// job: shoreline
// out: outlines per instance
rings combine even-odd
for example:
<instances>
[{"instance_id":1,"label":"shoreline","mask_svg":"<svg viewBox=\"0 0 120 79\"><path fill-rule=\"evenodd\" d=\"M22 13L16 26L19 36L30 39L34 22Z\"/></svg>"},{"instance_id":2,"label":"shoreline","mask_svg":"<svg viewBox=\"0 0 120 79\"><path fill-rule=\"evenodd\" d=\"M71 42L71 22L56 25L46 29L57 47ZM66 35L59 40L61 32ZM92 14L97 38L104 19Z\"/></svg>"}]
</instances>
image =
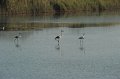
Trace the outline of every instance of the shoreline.
<instances>
[{"instance_id":1,"label":"shoreline","mask_svg":"<svg viewBox=\"0 0 120 79\"><path fill-rule=\"evenodd\" d=\"M5 30L3 31L23 31L38 30L43 30L45 28L57 28L61 27L74 28L78 28L93 27L109 27L117 25L119 25L119 23L102 23L98 24L100 23L92 24L86 24L82 23L84 24L78 23L71 23L73 24L67 23L45 23L47 24L41 23L35 23L37 24L31 23L28 24L22 23L23 24L19 23L10 23L6 24L0 24L0 25L5 27Z\"/></svg>"}]
</instances>

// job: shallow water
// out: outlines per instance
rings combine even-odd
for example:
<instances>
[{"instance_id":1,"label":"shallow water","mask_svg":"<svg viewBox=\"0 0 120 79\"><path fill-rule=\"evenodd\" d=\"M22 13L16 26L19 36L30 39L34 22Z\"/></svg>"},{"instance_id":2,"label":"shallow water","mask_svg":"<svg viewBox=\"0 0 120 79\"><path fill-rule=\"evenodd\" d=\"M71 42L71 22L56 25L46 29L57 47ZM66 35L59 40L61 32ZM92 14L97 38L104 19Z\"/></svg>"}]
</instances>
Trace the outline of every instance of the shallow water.
<instances>
[{"instance_id":1,"label":"shallow water","mask_svg":"<svg viewBox=\"0 0 120 79\"><path fill-rule=\"evenodd\" d=\"M77 28L61 27L47 28L43 28L43 30L36 30L38 31L33 30L27 31L29 30L21 31L0 31L0 79L119 79L120 77L120 48L120 36L119 38L120 32L120 25L118 24L116 25L111 25L106 27L101 26L97 27L89 27ZM56 36L60 34L60 29L64 30L62 38L60 39L60 43L58 46L58 42L54 39L55 37ZM80 34L85 33L85 38L81 44L79 39L78 38L82 35ZM18 33L22 33L22 37L17 40L15 40L14 36L18 35Z\"/></svg>"}]
</instances>

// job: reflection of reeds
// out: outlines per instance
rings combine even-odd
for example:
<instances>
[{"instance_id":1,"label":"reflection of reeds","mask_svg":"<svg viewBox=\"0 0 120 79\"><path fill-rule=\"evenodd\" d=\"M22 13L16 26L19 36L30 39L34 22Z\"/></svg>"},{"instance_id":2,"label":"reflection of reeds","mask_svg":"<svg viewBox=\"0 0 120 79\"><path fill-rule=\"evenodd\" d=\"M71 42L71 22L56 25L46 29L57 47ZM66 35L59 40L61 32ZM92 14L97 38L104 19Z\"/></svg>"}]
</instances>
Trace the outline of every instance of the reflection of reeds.
<instances>
[{"instance_id":1,"label":"reflection of reeds","mask_svg":"<svg viewBox=\"0 0 120 79\"><path fill-rule=\"evenodd\" d=\"M9 23L5 24L1 24L4 25L6 31L15 30L13 31L17 30L15 31L20 30L43 30L43 28L50 28L59 27L63 27L76 28L89 27L93 27L102 26L106 26L117 25L114 23L110 23L106 24L102 23L104 24L100 23L102 24L79 24L65 23L44 23L46 24L42 23Z\"/></svg>"},{"instance_id":2,"label":"reflection of reeds","mask_svg":"<svg viewBox=\"0 0 120 79\"><path fill-rule=\"evenodd\" d=\"M5 14L15 15L17 14L24 15L26 14L29 15L27 14L34 15L32 14L36 15L40 13L55 12L71 12L75 13L73 12L84 11L99 11L109 9L109 10L118 9L120 6L120 0L2 0L0 3L0 9L1 9L0 13L3 12Z\"/></svg>"},{"instance_id":3,"label":"reflection of reeds","mask_svg":"<svg viewBox=\"0 0 120 79\"><path fill-rule=\"evenodd\" d=\"M57 27L59 25L57 24L53 24L55 25L51 24L42 24L44 23L39 24L35 23L37 24L31 23L9 23L11 24L7 24L6 29L7 30L42 30L42 28L48 28Z\"/></svg>"},{"instance_id":4,"label":"reflection of reeds","mask_svg":"<svg viewBox=\"0 0 120 79\"><path fill-rule=\"evenodd\" d=\"M90 23L90 24L72 24L69 26L70 28L83 28L83 27L99 27L99 26L101 27L101 26L112 26L112 25L116 25L117 23L94 23L92 24ZM119 24L119 23L118 23Z\"/></svg>"}]
</instances>

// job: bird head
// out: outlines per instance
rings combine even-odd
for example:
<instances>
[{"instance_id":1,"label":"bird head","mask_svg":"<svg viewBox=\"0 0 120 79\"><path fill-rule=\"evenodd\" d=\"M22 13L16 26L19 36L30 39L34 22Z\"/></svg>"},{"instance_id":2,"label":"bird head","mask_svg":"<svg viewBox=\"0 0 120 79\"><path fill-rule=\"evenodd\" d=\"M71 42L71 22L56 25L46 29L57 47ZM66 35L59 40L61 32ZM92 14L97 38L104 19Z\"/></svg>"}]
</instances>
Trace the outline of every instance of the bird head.
<instances>
[{"instance_id":1,"label":"bird head","mask_svg":"<svg viewBox=\"0 0 120 79\"><path fill-rule=\"evenodd\" d=\"M61 30L61 32L64 32L64 30Z\"/></svg>"},{"instance_id":2,"label":"bird head","mask_svg":"<svg viewBox=\"0 0 120 79\"><path fill-rule=\"evenodd\" d=\"M21 33L19 33L19 37L22 37L21 35L23 34Z\"/></svg>"},{"instance_id":3,"label":"bird head","mask_svg":"<svg viewBox=\"0 0 120 79\"><path fill-rule=\"evenodd\" d=\"M61 30L61 37L62 35L62 34L64 31L65 30Z\"/></svg>"},{"instance_id":4,"label":"bird head","mask_svg":"<svg viewBox=\"0 0 120 79\"><path fill-rule=\"evenodd\" d=\"M85 34L86 33L83 33L83 37Z\"/></svg>"}]
</instances>

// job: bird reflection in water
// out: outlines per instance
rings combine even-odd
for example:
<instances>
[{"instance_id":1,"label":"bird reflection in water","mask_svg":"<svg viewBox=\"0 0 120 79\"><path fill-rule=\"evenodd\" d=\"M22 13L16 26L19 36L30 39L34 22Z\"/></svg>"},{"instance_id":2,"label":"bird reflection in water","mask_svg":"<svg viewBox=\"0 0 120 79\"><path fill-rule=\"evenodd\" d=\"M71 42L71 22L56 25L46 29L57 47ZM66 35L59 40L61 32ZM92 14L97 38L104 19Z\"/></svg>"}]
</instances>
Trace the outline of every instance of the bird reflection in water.
<instances>
[{"instance_id":1,"label":"bird reflection in water","mask_svg":"<svg viewBox=\"0 0 120 79\"><path fill-rule=\"evenodd\" d=\"M60 49L60 45L59 44L55 46L55 49L59 51Z\"/></svg>"},{"instance_id":2,"label":"bird reflection in water","mask_svg":"<svg viewBox=\"0 0 120 79\"><path fill-rule=\"evenodd\" d=\"M60 56L62 56L62 52L60 44L57 44L55 47L55 49L59 52Z\"/></svg>"},{"instance_id":3,"label":"bird reflection in water","mask_svg":"<svg viewBox=\"0 0 120 79\"><path fill-rule=\"evenodd\" d=\"M80 45L80 49L79 47L80 51L82 51L85 55L85 47Z\"/></svg>"}]
</instances>

